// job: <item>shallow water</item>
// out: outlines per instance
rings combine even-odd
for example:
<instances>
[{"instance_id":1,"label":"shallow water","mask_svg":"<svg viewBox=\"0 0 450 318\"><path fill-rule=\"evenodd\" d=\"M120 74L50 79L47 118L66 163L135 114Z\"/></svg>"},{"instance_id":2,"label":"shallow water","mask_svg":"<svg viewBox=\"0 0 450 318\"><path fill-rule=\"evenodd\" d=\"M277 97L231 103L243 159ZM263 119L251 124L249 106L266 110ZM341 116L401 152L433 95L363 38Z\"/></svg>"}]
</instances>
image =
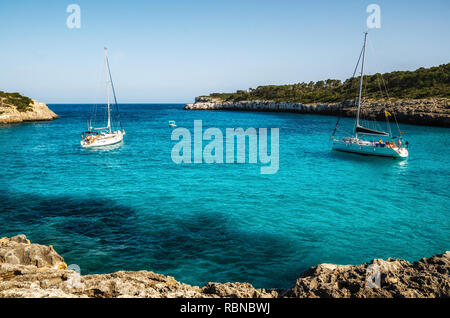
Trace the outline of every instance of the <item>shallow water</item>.
<instances>
[{"instance_id":1,"label":"shallow water","mask_svg":"<svg viewBox=\"0 0 450 318\"><path fill-rule=\"evenodd\" d=\"M401 125L410 143L410 158L405 161L366 157L330 151L329 137L335 125L336 117L282 113L184 111L181 105L135 105L121 105L122 117L127 134L123 145L107 150L84 150L79 145L80 136L92 108L87 105L49 105L61 118L54 121L0 126L0 156L2 160L0 179L0 237L24 233L34 242L53 245L69 264L78 263L83 274L144 269L171 275L185 283L200 285L208 281L247 281L258 287L290 287L301 272L318 263L358 264L376 258L398 257L412 261L450 249L449 162L450 129L442 128ZM168 120L175 120L178 126L192 130L194 119L202 119L204 128L216 126L224 132L227 127L280 128L280 167L277 174L261 175L259 164L174 164L169 154L176 141L171 141ZM343 119L343 124L351 127L352 119Z\"/></svg>"}]
</instances>

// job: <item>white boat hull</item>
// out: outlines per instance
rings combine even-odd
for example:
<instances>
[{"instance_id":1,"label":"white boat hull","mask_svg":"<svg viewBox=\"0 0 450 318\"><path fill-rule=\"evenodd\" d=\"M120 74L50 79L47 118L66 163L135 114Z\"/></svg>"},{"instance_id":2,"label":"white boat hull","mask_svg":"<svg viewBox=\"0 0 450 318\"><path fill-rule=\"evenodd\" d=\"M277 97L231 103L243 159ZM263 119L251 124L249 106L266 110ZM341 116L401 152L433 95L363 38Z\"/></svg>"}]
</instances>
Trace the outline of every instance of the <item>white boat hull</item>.
<instances>
[{"instance_id":1,"label":"white boat hull","mask_svg":"<svg viewBox=\"0 0 450 318\"><path fill-rule=\"evenodd\" d=\"M406 148L392 147L384 147L376 146L376 143L371 143L363 144L338 140L334 140L332 150L353 153L363 155L378 156L405 159L408 157L408 151Z\"/></svg>"},{"instance_id":2,"label":"white boat hull","mask_svg":"<svg viewBox=\"0 0 450 318\"><path fill-rule=\"evenodd\" d=\"M123 136L125 135L125 131L119 131L121 130L110 133L108 133L95 136L91 139L89 140L86 138L80 141L82 148L91 148L102 147L111 145L119 143L123 141Z\"/></svg>"}]
</instances>

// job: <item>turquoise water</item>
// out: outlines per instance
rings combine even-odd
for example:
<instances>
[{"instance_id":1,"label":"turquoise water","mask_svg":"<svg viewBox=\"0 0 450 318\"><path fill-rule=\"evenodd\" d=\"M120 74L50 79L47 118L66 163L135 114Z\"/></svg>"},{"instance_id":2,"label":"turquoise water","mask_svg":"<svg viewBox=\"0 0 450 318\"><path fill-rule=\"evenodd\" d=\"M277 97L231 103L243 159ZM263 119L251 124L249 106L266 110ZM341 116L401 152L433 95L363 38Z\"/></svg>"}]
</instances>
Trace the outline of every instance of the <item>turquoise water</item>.
<instances>
[{"instance_id":1,"label":"turquoise water","mask_svg":"<svg viewBox=\"0 0 450 318\"><path fill-rule=\"evenodd\" d=\"M450 151L450 129L442 128L401 125L410 143L410 158L405 161L366 157L330 151L329 137L336 121L336 117L278 113L184 111L181 105L121 105L122 116L127 133L124 144L108 151L80 149L79 138L92 107L86 105L50 105L61 118L50 122L28 123L0 127L0 155L2 159L0 181L0 237L24 233L34 242L53 245L69 264L78 264L83 274L112 272L118 270L148 270L171 275L183 282L200 285L208 281L247 281L258 287L290 287L301 272L318 263L358 264L376 258L398 257L412 261L450 249L449 165ZM171 148L176 142L170 140L169 120L175 120L178 126L192 129L194 119L202 119L204 127L233 127L280 127L280 169L275 175L260 175L259 164L174 164L170 158ZM353 120L344 119L342 124L350 126Z\"/></svg>"}]
</instances>

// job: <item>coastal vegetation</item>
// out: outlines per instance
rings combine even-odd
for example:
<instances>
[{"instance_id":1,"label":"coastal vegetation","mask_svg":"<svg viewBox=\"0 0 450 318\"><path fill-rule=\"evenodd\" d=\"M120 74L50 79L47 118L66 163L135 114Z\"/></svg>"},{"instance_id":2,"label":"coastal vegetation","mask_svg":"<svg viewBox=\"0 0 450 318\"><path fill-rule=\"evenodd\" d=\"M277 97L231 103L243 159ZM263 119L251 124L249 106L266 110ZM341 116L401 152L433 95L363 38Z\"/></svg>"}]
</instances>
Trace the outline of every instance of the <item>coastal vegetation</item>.
<instances>
[{"instance_id":1,"label":"coastal vegetation","mask_svg":"<svg viewBox=\"0 0 450 318\"><path fill-rule=\"evenodd\" d=\"M0 92L0 104L5 107L11 106L15 106L18 111L23 112L29 111L33 109L32 106L33 102L31 98L24 96L19 93L16 92L12 93L8 93L1 91Z\"/></svg>"},{"instance_id":2,"label":"coastal vegetation","mask_svg":"<svg viewBox=\"0 0 450 318\"><path fill-rule=\"evenodd\" d=\"M376 100L388 98L393 99L418 99L442 97L445 98L450 98L450 63L428 68L420 68L414 71L396 71L382 74L378 73L364 76L363 87L365 97ZM314 103L321 102L330 103L334 102L338 103L355 98L359 87L360 77L353 77L344 81L333 79L322 80L315 82L291 84L287 85L271 85L259 86L255 89L251 88L248 90L238 90L234 93L213 93L208 96L217 98L223 101L237 102L245 100L265 100L306 103Z\"/></svg>"}]
</instances>

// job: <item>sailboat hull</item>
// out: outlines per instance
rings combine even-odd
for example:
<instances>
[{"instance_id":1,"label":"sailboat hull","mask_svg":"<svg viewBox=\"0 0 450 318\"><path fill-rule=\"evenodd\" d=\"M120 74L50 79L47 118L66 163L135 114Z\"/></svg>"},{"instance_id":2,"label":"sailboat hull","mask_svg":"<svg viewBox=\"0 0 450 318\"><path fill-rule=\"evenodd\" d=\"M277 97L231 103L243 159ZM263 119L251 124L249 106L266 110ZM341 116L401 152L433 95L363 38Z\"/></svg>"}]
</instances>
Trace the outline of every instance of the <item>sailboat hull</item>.
<instances>
[{"instance_id":1,"label":"sailboat hull","mask_svg":"<svg viewBox=\"0 0 450 318\"><path fill-rule=\"evenodd\" d=\"M363 144L361 143L356 143L334 140L332 149L336 151L346 152L351 153L369 156L377 156L404 159L408 158L408 151L406 148L392 147L394 148L386 147L381 147L376 145L376 143L368 142Z\"/></svg>"},{"instance_id":2,"label":"sailboat hull","mask_svg":"<svg viewBox=\"0 0 450 318\"><path fill-rule=\"evenodd\" d=\"M115 131L115 132L98 135L91 138L92 139L85 138L80 142L82 147L85 148L94 148L107 146L115 144L117 144L123 141L123 137L125 133L124 131Z\"/></svg>"}]
</instances>

